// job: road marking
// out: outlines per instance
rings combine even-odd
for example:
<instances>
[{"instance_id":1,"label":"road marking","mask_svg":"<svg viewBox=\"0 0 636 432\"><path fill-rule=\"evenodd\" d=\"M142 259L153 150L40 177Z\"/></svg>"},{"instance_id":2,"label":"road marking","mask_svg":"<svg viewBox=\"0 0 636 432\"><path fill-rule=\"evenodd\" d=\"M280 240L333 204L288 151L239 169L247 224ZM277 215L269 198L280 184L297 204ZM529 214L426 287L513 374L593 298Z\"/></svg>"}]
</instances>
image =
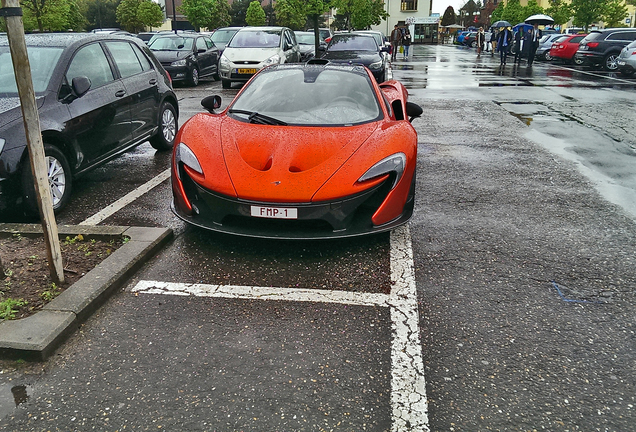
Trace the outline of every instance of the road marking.
<instances>
[{"instance_id":1,"label":"road marking","mask_svg":"<svg viewBox=\"0 0 636 432\"><path fill-rule=\"evenodd\" d=\"M367 306L389 307L393 332L391 347L391 384L392 432L412 431L429 432L424 370L419 333L419 318L416 287L413 266L412 248L408 226L403 226L391 232L391 250L390 257L392 290L390 294L356 293L352 292L306 289L175 283L143 280L136 284L131 291L139 293L263 300L320 302Z\"/></svg>"},{"instance_id":2,"label":"road marking","mask_svg":"<svg viewBox=\"0 0 636 432\"><path fill-rule=\"evenodd\" d=\"M99 212L79 223L79 225L97 225L107 218L154 188L170 177L170 169L168 168L152 179L106 207Z\"/></svg>"}]
</instances>

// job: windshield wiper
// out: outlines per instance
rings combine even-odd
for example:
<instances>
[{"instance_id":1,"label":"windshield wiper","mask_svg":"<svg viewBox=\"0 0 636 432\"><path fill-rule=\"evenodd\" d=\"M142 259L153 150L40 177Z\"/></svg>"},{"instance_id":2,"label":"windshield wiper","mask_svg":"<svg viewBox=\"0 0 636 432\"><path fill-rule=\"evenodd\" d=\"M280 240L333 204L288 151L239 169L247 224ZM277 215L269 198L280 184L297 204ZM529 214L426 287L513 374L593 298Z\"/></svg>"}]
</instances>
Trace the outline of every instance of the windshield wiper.
<instances>
[{"instance_id":1,"label":"windshield wiper","mask_svg":"<svg viewBox=\"0 0 636 432\"><path fill-rule=\"evenodd\" d=\"M244 114L248 115L248 120L252 123L262 124L269 125L276 125L287 126L287 123L272 117L253 111L244 110L236 109L231 109L227 112L231 113Z\"/></svg>"}]
</instances>

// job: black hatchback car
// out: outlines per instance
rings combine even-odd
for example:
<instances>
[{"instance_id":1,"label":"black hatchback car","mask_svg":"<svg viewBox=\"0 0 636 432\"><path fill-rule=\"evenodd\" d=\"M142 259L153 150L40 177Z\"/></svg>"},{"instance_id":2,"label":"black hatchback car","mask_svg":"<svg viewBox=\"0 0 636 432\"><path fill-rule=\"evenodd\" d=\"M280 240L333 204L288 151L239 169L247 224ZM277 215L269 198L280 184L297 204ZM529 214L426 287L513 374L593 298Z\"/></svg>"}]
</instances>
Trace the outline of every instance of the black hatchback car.
<instances>
[{"instance_id":1,"label":"black hatchback car","mask_svg":"<svg viewBox=\"0 0 636 432\"><path fill-rule=\"evenodd\" d=\"M48 178L52 194L54 211L59 211L69 200L73 180L87 171L148 140L153 147L159 150L168 150L172 148L177 129L178 109L177 100L168 75L144 43L136 38L102 34L61 33L26 35L26 41L48 168ZM37 213L37 209L22 117L7 36L0 36L0 214L7 208L24 202L27 212Z\"/></svg>"},{"instance_id":2,"label":"black hatchback car","mask_svg":"<svg viewBox=\"0 0 636 432\"><path fill-rule=\"evenodd\" d=\"M149 47L165 69L170 75L173 81L184 81L193 86L197 86L201 77L211 76L215 79L219 80L218 69L219 51L208 35L194 34L168 34L155 36L149 43Z\"/></svg>"},{"instance_id":3,"label":"black hatchback car","mask_svg":"<svg viewBox=\"0 0 636 432\"><path fill-rule=\"evenodd\" d=\"M617 61L621 51L628 44L636 39L636 29L632 28L609 28L611 29L593 30L580 42L579 47L575 55L575 59L584 64L593 65L601 65L606 71L614 71L618 70L618 65Z\"/></svg>"},{"instance_id":4,"label":"black hatchback car","mask_svg":"<svg viewBox=\"0 0 636 432\"><path fill-rule=\"evenodd\" d=\"M377 82L381 83L387 80L388 76L388 70L387 57L383 53L389 51L389 47L379 47L375 39L372 35L348 33L334 35L329 43L325 52L320 58L327 60L332 63L361 64L367 67L373 74Z\"/></svg>"}]
</instances>

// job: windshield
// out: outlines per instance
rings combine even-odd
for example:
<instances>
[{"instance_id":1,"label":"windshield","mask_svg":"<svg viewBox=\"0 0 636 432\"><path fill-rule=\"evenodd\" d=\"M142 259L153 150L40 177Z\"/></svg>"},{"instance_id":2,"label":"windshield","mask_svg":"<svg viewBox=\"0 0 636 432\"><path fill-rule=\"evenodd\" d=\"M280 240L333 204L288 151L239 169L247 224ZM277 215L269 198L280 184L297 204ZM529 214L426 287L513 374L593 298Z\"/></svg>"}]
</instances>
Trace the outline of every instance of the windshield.
<instances>
[{"instance_id":1,"label":"windshield","mask_svg":"<svg viewBox=\"0 0 636 432\"><path fill-rule=\"evenodd\" d=\"M231 38L238 30L216 30L211 36L212 41L217 45L220 44L227 44L227 43Z\"/></svg>"},{"instance_id":2,"label":"windshield","mask_svg":"<svg viewBox=\"0 0 636 432\"><path fill-rule=\"evenodd\" d=\"M47 88L54 69L63 51L63 48L57 47L27 47L28 54L33 84L35 93L43 93ZM0 94L17 95L17 84L16 84L11 56L8 45L0 47Z\"/></svg>"},{"instance_id":3,"label":"windshield","mask_svg":"<svg viewBox=\"0 0 636 432\"><path fill-rule=\"evenodd\" d=\"M302 34L296 33L296 37L298 44L314 45L315 43L315 36L313 33L309 34Z\"/></svg>"},{"instance_id":4,"label":"windshield","mask_svg":"<svg viewBox=\"0 0 636 432\"><path fill-rule=\"evenodd\" d=\"M161 37L155 39L150 43L149 48L155 51L191 51L192 49L194 38L172 37Z\"/></svg>"},{"instance_id":5,"label":"windshield","mask_svg":"<svg viewBox=\"0 0 636 432\"><path fill-rule=\"evenodd\" d=\"M378 46L375 40L372 36L337 35L332 38L328 50L331 51L378 51Z\"/></svg>"},{"instance_id":6,"label":"windshield","mask_svg":"<svg viewBox=\"0 0 636 432\"><path fill-rule=\"evenodd\" d=\"M353 68L349 70L307 66L303 68L275 69L264 71L257 75L237 98L230 108L230 116L248 122L249 113L256 113L274 118L289 125L306 126L349 126L378 120L382 113L369 78L362 68ZM235 109L245 113L232 113Z\"/></svg>"},{"instance_id":7,"label":"windshield","mask_svg":"<svg viewBox=\"0 0 636 432\"><path fill-rule=\"evenodd\" d=\"M246 48L274 48L280 46L280 30L249 30L245 31L239 31L232 39L227 47Z\"/></svg>"}]
</instances>

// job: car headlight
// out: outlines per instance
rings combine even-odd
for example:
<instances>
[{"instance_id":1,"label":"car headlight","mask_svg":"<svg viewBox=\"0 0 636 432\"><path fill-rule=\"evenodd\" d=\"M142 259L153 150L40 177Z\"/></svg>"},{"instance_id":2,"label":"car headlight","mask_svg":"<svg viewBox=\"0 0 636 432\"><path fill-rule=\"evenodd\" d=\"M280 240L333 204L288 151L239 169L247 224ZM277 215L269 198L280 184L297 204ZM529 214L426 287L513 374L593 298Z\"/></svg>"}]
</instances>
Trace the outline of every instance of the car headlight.
<instances>
[{"instance_id":1,"label":"car headlight","mask_svg":"<svg viewBox=\"0 0 636 432\"><path fill-rule=\"evenodd\" d=\"M186 59L182 59L171 63L171 66L178 67L186 66Z\"/></svg>"},{"instance_id":2,"label":"car headlight","mask_svg":"<svg viewBox=\"0 0 636 432\"><path fill-rule=\"evenodd\" d=\"M372 63L369 65L369 69L372 70L377 70L381 69L383 63L380 59L380 61Z\"/></svg>"},{"instance_id":3,"label":"car headlight","mask_svg":"<svg viewBox=\"0 0 636 432\"><path fill-rule=\"evenodd\" d=\"M358 182L362 182L388 174L395 173L395 178L391 188L392 189L397 185L403 174L406 162L406 158L405 154L400 152L387 157L377 163L368 170L359 178Z\"/></svg>"},{"instance_id":4,"label":"car headlight","mask_svg":"<svg viewBox=\"0 0 636 432\"><path fill-rule=\"evenodd\" d=\"M220 61L220 67L229 68L231 64L230 60L224 55L222 55Z\"/></svg>"},{"instance_id":5,"label":"car headlight","mask_svg":"<svg viewBox=\"0 0 636 432\"><path fill-rule=\"evenodd\" d=\"M281 59L280 55L277 54L273 56L264 61L263 65L267 66L275 64L279 64Z\"/></svg>"},{"instance_id":6,"label":"car headlight","mask_svg":"<svg viewBox=\"0 0 636 432\"><path fill-rule=\"evenodd\" d=\"M199 162L197 158L194 153L187 145L183 143L179 143L176 150L175 155L175 163L182 163L199 174L203 175L203 171ZM178 169L177 171L179 174L179 178L181 177Z\"/></svg>"}]
</instances>

